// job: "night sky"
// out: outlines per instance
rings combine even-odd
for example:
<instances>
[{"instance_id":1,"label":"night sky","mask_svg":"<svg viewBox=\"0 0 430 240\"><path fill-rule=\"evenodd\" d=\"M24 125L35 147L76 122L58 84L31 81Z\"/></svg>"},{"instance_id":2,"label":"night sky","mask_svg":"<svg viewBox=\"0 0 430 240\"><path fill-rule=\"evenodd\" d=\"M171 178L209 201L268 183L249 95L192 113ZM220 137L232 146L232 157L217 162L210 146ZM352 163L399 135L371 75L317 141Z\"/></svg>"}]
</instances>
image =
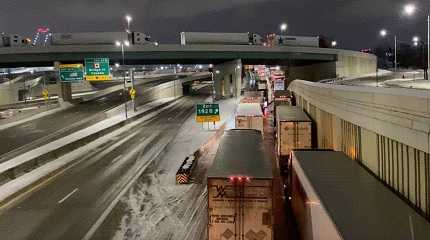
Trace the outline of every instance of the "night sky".
<instances>
[{"instance_id":1,"label":"night sky","mask_svg":"<svg viewBox=\"0 0 430 240\"><path fill-rule=\"evenodd\" d=\"M289 26L289 34L296 35L323 35L336 39L339 43L341 48L356 49L374 47L382 41L378 36L379 29L384 28L393 33L397 33L402 41L411 41L413 35L419 35L423 40L426 36L426 18L424 13L417 12L416 16L410 17L402 16L401 11L403 5L408 2L401 0L210 0L61 0L1 0L0 11L0 32L15 33L31 36L38 26L49 26L53 32L119 31L124 29L124 16L127 12L133 16L132 30L144 32L151 35L153 39L163 43L179 43L179 31L244 32L256 32L262 34L279 31L279 23L285 21ZM414 1L420 9L430 11L430 1Z\"/></svg>"}]
</instances>

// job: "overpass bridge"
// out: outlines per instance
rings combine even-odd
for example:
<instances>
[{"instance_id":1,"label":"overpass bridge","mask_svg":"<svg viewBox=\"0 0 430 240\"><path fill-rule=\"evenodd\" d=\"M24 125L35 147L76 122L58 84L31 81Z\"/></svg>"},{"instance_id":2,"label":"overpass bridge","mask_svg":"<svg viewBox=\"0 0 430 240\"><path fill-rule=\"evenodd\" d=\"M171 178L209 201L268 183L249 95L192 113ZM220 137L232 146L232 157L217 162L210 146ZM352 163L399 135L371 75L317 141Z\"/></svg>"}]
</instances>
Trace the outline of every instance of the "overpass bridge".
<instances>
[{"instance_id":1,"label":"overpass bridge","mask_svg":"<svg viewBox=\"0 0 430 240\"><path fill-rule=\"evenodd\" d=\"M319 148L332 149L344 152L371 172L430 221L430 92L423 90L396 88L386 88L347 86L309 82L296 79L289 87L296 98L297 105L302 107L316 123L316 141L315 145Z\"/></svg>"},{"instance_id":2,"label":"overpass bridge","mask_svg":"<svg viewBox=\"0 0 430 240\"><path fill-rule=\"evenodd\" d=\"M281 65L287 71L289 79L305 79L313 81L338 77L357 76L376 72L376 56L347 50L323 48L281 46L271 47L251 45L188 45L166 44L157 46L151 45L132 45L126 48L125 61L126 65L143 64L213 64L216 73L214 77L216 97L233 96L240 94L242 78L242 65L249 64ZM32 47L0 48L0 67L45 66L58 66L58 63L83 63L85 58L100 57L106 57L111 59L111 63L122 62L122 56L121 49L113 45L68 45L66 46ZM62 84L61 91L66 93L64 99L68 99L69 86Z\"/></svg>"},{"instance_id":3,"label":"overpass bridge","mask_svg":"<svg viewBox=\"0 0 430 240\"><path fill-rule=\"evenodd\" d=\"M324 48L281 46L270 47L251 45L189 45L167 44L157 46L151 45L132 45L126 48L126 64L186 64L197 63L218 64L239 59L244 64L288 65L296 68L296 75L303 75L310 68L315 69L317 73L309 74L308 78L319 79L323 75L346 76L357 75L376 71L376 56L348 50ZM66 46L32 47L6 48L0 48L0 67L45 66L53 66L54 62L69 63L81 62L88 57L108 57L114 62L122 62L121 49L113 45L68 45Z\"/></svg>"}]
</instances>

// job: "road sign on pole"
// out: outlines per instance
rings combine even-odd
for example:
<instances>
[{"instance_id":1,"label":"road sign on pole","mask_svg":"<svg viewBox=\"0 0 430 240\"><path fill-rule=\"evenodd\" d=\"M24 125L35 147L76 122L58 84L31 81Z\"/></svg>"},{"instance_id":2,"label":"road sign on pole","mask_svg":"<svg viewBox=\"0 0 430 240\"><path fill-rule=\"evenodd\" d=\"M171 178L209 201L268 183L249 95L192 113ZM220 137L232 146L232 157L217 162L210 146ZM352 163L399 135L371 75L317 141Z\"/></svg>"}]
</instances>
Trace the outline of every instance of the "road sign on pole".
<instances>
[{"instance_id":1,"label":"road sign on pole","mask_svg":"<svg viewBox=\"0 0 430 240\"><path fill-rule=\"evenodd\" d=\"M88 81L102 81L111 80L110 72L109 59L110 58L88 58L86 59L85 60L85 69L86 75L85 79Z\"/></svg>"},{"instance_id":2,"label":"road sign on pole","mask_svg":"<svg viewBox=\"0 0 430 240\"><path fill-rule=\"evenodd\" d=\"M131 99L135 99L136 94L136 90L133 88L131 88L129 92Z\"/></svg>"},{"instance_id":3,"label":"road sign on pole","mask_svg":"<svg viewBox=\"0 0 430 240\"><path fill-rule=\"evenodd\" d=\"M45 100L49 100L49 93L47 89L44 89L42 92L43 97Z\"/></svg>"},{"instance_id":4,"label":"road sign on pole","mask_svg":"<svg viewBox=\"0 0 430 240\"><path fill-rule=\"evenodd\" d=\"M82 81L84 78L84 72L83 65L81 64L62 64L60 65L59 66L59 72L60 80L63 82L71 82Z\"/></svg>"},{"instance_id":5,"label":"road sign on pole","mask_svg":"<svg viewBox=\"0 0 430 240\"><path fill-rule=\"evenodd\" d=\"M200 123L209 122L216 122L220 121L220 117L219 104L197 104L196 117L196 121Z\"/></svg>"}]
</instances>

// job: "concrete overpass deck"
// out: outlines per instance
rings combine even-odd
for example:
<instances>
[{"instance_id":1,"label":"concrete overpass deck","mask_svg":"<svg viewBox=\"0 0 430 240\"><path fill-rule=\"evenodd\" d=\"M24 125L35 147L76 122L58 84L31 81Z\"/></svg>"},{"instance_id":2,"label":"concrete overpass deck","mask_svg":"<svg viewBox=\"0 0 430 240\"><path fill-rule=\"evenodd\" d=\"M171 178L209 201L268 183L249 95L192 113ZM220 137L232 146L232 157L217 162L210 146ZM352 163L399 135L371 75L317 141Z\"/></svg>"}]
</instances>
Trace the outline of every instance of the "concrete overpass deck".
<instances>
[{"instance_id":1,"label":"concrete overpass deck","mask_svg":"<svg viewBox=\"0 0 430 240\"><path fill-rule=\"evenodd\" d=\"M275 62L278 64L283 61L312 62L334 62L338 60L340 55L359 56L369 56L369 55L352 51L336 49L301 47L291 47L287 46L277 47L270 47L250 45L184 45L166 44L157 46L149 45L133 45L126 48L126 60L127 64L144 64L167 63L211 63L215 64L236 59L242 59L242 63L265 62ZM79 62L88 57L108 57L114 61L118 61L122 58L121 53L121 49L113 45L66 45L64 46L52 46L41 48L30 47L10 48L0 48L0 66L13 67L21 66L52 65L54 61L67 62Z\"/></svg>"}]
</instances>

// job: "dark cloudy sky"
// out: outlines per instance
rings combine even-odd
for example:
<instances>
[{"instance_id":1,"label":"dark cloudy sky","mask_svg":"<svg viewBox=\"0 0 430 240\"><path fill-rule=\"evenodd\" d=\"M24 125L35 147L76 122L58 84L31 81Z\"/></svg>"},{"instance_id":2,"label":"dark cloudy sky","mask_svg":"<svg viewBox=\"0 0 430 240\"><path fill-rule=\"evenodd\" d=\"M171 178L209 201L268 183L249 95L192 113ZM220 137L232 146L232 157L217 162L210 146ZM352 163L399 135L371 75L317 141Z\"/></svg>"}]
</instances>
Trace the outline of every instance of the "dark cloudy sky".
<instances>
[{"instance_id":1,"label":"dark cloudy sky","mask_svg":"<svg viewBox=\"0 0 430 240\"><path fill-rule=\"evenodd\" d=\"M1 0L0 11L0 31L10 33L16 33L28 35L32 34L38 26L48 26L55 32L112 31L121 31L124 27L123 14L130 13L134 18L132 25L133 30L149 33L156 41L173 43L179 41L179 32L184 31L243 32L257 32L261 34L278 31L279 22L286 21L289 25L289 33L300 35L317 35L322 34L334 38L339 41L341 48L356 49L375 46L380 40L377 35L380 28L384 27L393 32L397 32L403 41L410 41L412 35L426 36L426 23L424 13L414 17L405 17L400 14L400 8L407 2L403 0L210 0L55 0ZM415 1L421 8L430 10L430 0L425 0Z\"/></svg>"}]
</instances>

